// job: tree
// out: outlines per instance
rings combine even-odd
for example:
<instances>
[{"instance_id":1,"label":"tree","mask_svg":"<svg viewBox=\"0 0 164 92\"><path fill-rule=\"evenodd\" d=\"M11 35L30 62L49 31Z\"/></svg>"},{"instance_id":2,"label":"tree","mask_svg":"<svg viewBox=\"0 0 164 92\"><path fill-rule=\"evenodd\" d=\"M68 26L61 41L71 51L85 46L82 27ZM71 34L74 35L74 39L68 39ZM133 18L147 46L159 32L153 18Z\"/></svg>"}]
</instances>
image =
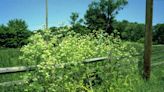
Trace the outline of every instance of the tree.
<instances>
[{"instance_id":1,"label":"tree","mask_svg":"<svg viewBox=\"0 0 164 92\"><path fill-rule=\"evenodd\" d=\"M32 31L31 33L27 28L28 27L25 21L20 19L12 19L14 20L10 20L7 24L7 26L1 25L0 28L0 44L1 42L0 46L5 47L9 47L13 48L20 47L23 45L27 44L27 38L31 35Z\"/></svg>"},{"instance_id":2,"label":"tree","mask_svg":"<svg viewBox=\"0 0 164 92\"><path fill-rule=\"evenodd\" d=\"M76 33L85 34L89 32L89 31L83 24L82 26L83 20L84 19L79 19L79 14L77 12L73 12L70 17L71 20L70 23L72 27L71 30L75 31Z\"/></svg>"},{"instance_id":3,"label":"tree","mask_svg":"<svg viewBox=\"0 0 164 92\"><path fill-rule=\"evenodd\" d=\"M86 12L85 17L86 22L85 23L88 27L89 28L93 30L101 29L106 30L106 31L109 35L113 30L114 29L113 26L114 19L117 14L118 14L119 10L123 9L124 6L128 3L127 0L101 0L97 1L93 1L89 6L89 8Z\"/></svg>"},{"instance_id":4,"label":"tree","mask_svg":"<svg viewBox=\"0 0 164 92\"><path fill-rule=\"evenodd\" d=\"M28 27L25 21L20 19L12 19L14 20L9 20L9 22L7 24L9 30L7 31L15 33L19 32L28 31L27 27L28 29Z\"/></svg>"},{"instance_id":5,"label":"tree","mask_svg":"<svg viewBox=\"0 0 164 92\"><path fill-rule=\"evenodd\" d=\"M5 33L7 31L7 27L6 26L2 24L1 26L0 24L0 33Z\"/></svg>"},{"instance_id":6,"label":"tree","mask_svg":"<svg viewBox=\"0 0 164 92\"><path fill-rule=\"evenodd\" d=\"M128 40L133 41L137 41L144 37L144 31L145 33L144 28L145 30L144 24L132 23L131 23L127 24L127 26L125 28L125 29L122 34L122 38Z\"/></svg>"},{"instance_id":7,"label":"tree","mask_svg":"<svg viewBox=\"0 0 164 92\"><path fill-rule=\"evenodd\" d=\"M6 38L7 38L7 37L6 33L8 28L4 25L0 25L0 46L3 46Z\"/></svg>"},{"instance_id":8,"label":"tree","mask_svg":"<svg viewBox=\"0 0 164 92\"><path fill-rule=\"evenodd\" d=\"M122 21L115 21L114 24L114 29L116 29L120 34L121 39L122 39L126 40L124 39L128 40L126 38L127 36L127 32L125 30L128 25L130 22L126 21L128 20L124 20Z\"/></svg>"},{"instance_id":9,"label":"tree","mask_svg":"<svg viewBox=\"0 0 164 92\"><path fill-rule=\"evenodd\" d=\"M155 41L159 44L164 44L164 24L158 24L154 26L153 37L153 41Z\"/></svg>"},{"instance_id":10,"label":"tree","mask_svg":"<svg viewBox=\"0 0 164 92\"><path fill-rule=\"evenodd\" d=\"M140 23L134 22L129 22L126 20L122 20L124 21L117 21L114 23L114 27L120 34L121 39L125 40L134 41L142 41L144 36L145 25Z\"/></svg>"},{"instance_id":11,"label":"tree","mask_svg":"<svg viewBox=\"0 0 164 92\"><path fill-rule=\"evenodd\" d=\"M70 23L72 26L76 26L74 25L76 24L79 17L79 14L75 12L72 12L71 16L70 17L71 20Z\"/></svg>"}]
</instances>

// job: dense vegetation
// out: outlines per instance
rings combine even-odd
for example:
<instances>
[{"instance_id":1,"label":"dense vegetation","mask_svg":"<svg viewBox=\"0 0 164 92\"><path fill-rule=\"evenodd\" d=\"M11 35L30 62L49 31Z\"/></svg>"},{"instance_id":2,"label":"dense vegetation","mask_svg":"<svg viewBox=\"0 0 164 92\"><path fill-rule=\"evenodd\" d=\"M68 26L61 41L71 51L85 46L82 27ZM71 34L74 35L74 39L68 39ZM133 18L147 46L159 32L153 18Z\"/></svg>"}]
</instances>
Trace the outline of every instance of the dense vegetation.
<instances>
[{"instance_id":1,"label":"dense vegetation","mask_svg":"<svg viewBox=\"0 0 164 92\"><path fill-rule=\"evenodd\" d=\"M164 89L163 90L164 83L164 79L163 81L164 75L163 77L164 73L163 71L164 67L162 66L158 66L153 68L152 67L152 71L151 80L149 82L145 82L141 80L140 83L136 84L135 87L135 92L162 92ZM20 65L28 65L22 62L24 61L22 61L18 60L18 58L21 54L18 49L8 49L2 48L4 49L0 49L0 55L2 61L4 61L0 63L1 67L6 67ZM164 46L160 45L155 45L154 47L153 45L153 50L152 63L155 63L164 61L164 57L162 53L164 52ZM20 80L23 78L19 77L27 73L20 73L18 74L1 75L0 74L1 82ZM4 87L5 86L1 87L0 86L1 92L22 92L24 90L23 86L18 86ZM137 49L138 50L142 49L142 46L136 46L139 44L135 43L132 43ZM90 68L91 69L93 69L92 65ZM107 80L110 80L110 78L107 78ZM18 54L14 53L17 52L18 52ZM105 73L104 71L101 72ZM3 51L3 55L2 53ZM105 76L104 74L103 76ZM105 81L104 79L103 81ZM100 87L99 85L98 87ZM7 62L9 63L6 63Z\"/></svg>"},{"instance_id":2,"label":"dense vegetation","mask_svg":"<svg viewBox=\"0 0 164 92\"><path fill-rule=\"evenodd\" d=\"M131 46L127 43L123 43L119 38L107 35L102 32L100 33L87 35L85 36L80 36L77 34L70 33L61 40L57 39L58 35L52 37L50 33L51 32L47 31L41 35L40 33L36 34L30 38L29 44L22 48L23 56L20 58L26 62L38 65L38 70L34 72L27 76L27 80L32 80L32 82L27 82L28 86L27 91L40 91L38 92L46 91L75 91L73 92L80 91L119 91L123 90L122 87L130 91L134 90L134 84L130 84L132 82L136 83L138 77L134 78L137 73L137 64L138 58L132 56L138 53L135 48ZM111 60L104 63L100 63L88 65L79 64L76 66L56 67L52 66L55 64L70 63L76 63L84 60L89 58L100 57L103 56L108 56L112 58ZM110 77L111 80L106 80Z\"/></svg>"},{"instance_id":3,"label":"dense vegetation","mask_svg":"<svg viewBox=\"0 0 164 92\"><path fill-rule=\"evenodd\" d=\"M152 70L151 81L146 82L141 78L143 61L143 51L144 33L145 25L135 22L129 22L125 20L121 21L117 21L115 18L119 11L127 4L128 4L127 0L98 0L94 1L89 5L84 18L79 18L79 14L77 12L73 12L70 17L70 21L71 27L66 26L56 27L52 27L48 29L44 30L37 30L33 33L28 30L26 22L23 20L16 19L8 21L7 25L0 25L0 67L16 66L25 65L23 66L31 65L35 65L38 67L35 71L26 73L10 74L13 76L7 75L0 75L1 79L0 82L15 80L24 80L27 82L22 86L18 86L14 85L10 87L0 87L1 91L8 92L20 92L24 91L29 92L146 92L162 92L164 89L164 77L163 66L159 67L153 67ZM153 38L154 44L164 44L164 24L158 24L154 26L153 34ZM153 47L153 57L152 59L153 63L160 62L164 60L162 53L164 48L162 45L158 45ZM109 60L105 60L105 62L100 62L86 65L80 62L86 59L100 57L104 57L104 56L109 58Z\"/></svg>"}]
</instances>

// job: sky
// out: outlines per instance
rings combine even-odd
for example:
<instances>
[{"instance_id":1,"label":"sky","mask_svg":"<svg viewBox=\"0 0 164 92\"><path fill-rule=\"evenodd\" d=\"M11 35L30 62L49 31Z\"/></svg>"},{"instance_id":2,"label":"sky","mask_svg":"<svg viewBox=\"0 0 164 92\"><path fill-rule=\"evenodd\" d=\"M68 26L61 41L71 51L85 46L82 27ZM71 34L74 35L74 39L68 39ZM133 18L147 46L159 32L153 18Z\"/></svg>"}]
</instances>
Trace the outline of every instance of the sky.
<instances>
[{"instance_id":1,"label":"sky","mask_svg":"<svg viewBox=\"0 0 164 92\"><path fill-rule=\"evenodd\" d=\"M25 20L28 25L28 27L30 30L34 30L44 28L45 20L45 0L0 0L0 12L1 10L0 17L0 24L6 24L9 20L14 19L21 19ZM68 25L70 20L70 16L72 12L78 12L80 16L82 19L85 13L88 8L88 5L94 0L49 0L49 27L53 26L57 26ZM116 17L116 19L120 21L123 20L127 20L131 22L145 23L145 14L146 0L128 0L128 4L125 6L123 10L119 11L119 13ZM154 0L153 21L153 25L157 24L158 23L164 23L164 0Z\"/></svg>"}]
</instances>

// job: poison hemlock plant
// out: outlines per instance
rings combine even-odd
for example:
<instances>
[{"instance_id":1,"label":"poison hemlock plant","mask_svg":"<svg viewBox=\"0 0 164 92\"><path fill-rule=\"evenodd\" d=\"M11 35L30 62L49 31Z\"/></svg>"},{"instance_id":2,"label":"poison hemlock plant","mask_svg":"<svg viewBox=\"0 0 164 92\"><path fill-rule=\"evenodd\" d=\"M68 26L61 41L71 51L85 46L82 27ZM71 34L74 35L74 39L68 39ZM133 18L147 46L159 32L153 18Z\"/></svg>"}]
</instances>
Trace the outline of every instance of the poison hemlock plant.
<instances>
[{"instance_id":1,"label":"poison hemlock plant","mask_svg":"<svg viewBox=\"0 0 164 92\"><path fill-rule=\"evenodd\" d=\"M102 31L97 31L100 33L89 34L84 36L80 36L77 34L72 34L70 33L61 39L58 38L58 35L53 35L50 31L46 31L41 34L37 33L31 37L28 45L24 46L21 50L23 54L20 58L29 63L29 64L33 64L37 66L36 71L30 73L25 76L25 79L28 80L26 86L25 91L36 92L94 92L106 91L115 92L125 92L134 90L134 83L138 81L138 77L136 77L137 65L138 58L132 56L137 53L134 47L128 47L128 44L124 43L117 37L112 35L108 36L107 34ZM91 58L101 57L103 56L108 56L110 59L105 62L100 62L92 64L80 64L83 60ZM65 66L63 65L67 63L76 63L69 65Z\"/></svg>"}]
</instances>

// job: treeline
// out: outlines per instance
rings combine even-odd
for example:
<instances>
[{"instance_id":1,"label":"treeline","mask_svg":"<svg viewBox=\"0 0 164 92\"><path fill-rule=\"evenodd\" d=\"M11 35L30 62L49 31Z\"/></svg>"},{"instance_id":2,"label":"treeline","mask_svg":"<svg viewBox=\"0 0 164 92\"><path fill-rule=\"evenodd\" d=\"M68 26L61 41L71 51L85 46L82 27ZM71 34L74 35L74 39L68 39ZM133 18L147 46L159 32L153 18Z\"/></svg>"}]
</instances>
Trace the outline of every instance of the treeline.
<instances>
[{"instance_id":1,"label":"treeline","mask_svg":"<svg viewBox=\"0 0 164 92\"><path fill-rule=\"evenodd\" d=\"M0 47L15 48L20 47L26 44L27 44L28 40L27 42L27 38L32 34L32 32L28 30L28 27L25 21L20 19L12 19L14 20L10 20L7 24L8 25L0 25Z\"/></svg>"},{"instance_id":2,"label":"treeline","mask_svg":"<svg viewBox=\"0 0 164 92\"><path fill-rule=\"evenodd\" d=\"M52 32L54 35L59 34L60 34L61 37L66 35L69 32L74 32L82 35L90 33L94 33L95 31L102 30L109 35L112 33L118 32L117 33L117 35L119 35L121 39L128 41L143 42L144 42L144 37L145 25L140 23L134 22L130 22L126 20L121 21L117 21L115 18L116 16L119 12L121 10L125 7L124 6L128 4L128 1L126 0L115 0L117 1L111 0L94 0L88 6L88 8L83 18L79 18L79 14L77 12L73 12L70 17L70 27L66 26L57 27L53 27L49 28ZM32 33L32 31L30 31L29 32L28 27L25 21L20 19L13 19L15 20L11 20L6 24L8 25L0 25L0 47L20 47L28 43L27 39ZM153 40L155 44L164 44L164 24L158 24L153 27ZM42 32L42 29L40 29L38 30L35 31Z\"/></svg>"},{"instance_id":3,"label":"treeline","mask_svg":"<svg viewBox=\"0 0 164 92\"><path fill-rule=\"evenodd\" d=\"M129 22L126 20L122 20L124 21L116 22L115 21L114 29L115 27L116 31L117 29L120 34L119 37L120 35L121 39L131 41L143 42L144 41L144 37L145 31L144 33L145 29L145 25L140 23L134 22Z\"/></svg>"},{"instance_id":4,"label":"treeline","mask_svg":"<svg viewBox=\"0 0 164 92\"><path fill-rule=\"evenodd\" d=\"M115 26L115 30L116 28L120 33L120 37L124 40L139 42L144 42L145 30L145 25L141 23L133 22L129 22L125 20L124 20L120 22L116 22ZM152 31L153 35L153 39L152 39L155 45L156 44L164 44L164 24L157 24L153 26L153 33Z\"/></svg>"},{"instance_id":5,"label":"treeline","mask_svg":"<svg viewBox=\"0 0 164 92\"><path fill-rule=\"evenodd\" d=\"M84 16L84 18L80 19L79 18L78 13L74 12L72 14L70 17L71 20L70 23L72 26L72 30L76 31L74 32L82 33L93 32L96 30L102 29L103 30L110 35L110 34L116 32L114 31L118 31L119 32L119 36L124 40L139 42L144 42L145 29L145 25L140 23L134 22L129 22L125 20L121 21L117 21L115 17L119 12L121 10L128 4L128 1L126 0L94 0L96 1L92 1L91 4L89 4L88 8ZM164 44L164 24L158 24L154 26L153 27L153 38L154 44Z\"/></svg>"},{"instance_id":6,"label":"treeline","mask_svg":"<svg viewBox=\"0 0 164 92\"><path fill-rule=\"evenodd\" d=\"M116 31L118 36L119 35L122 40L135 42L139 42L144 43L145 31L145 25L143 23L131 22L130 22L126 20L121 21L117 21L115 20L113 24L113 31L110 33L114 33L114 35ZM87 25L83 25L79 23L75 23L74 25L70 27L66 26L60 27L50 27L51 32L55 34L62 34L63 36L66 35L67 32L71 32L72 31L81 35L84 35L95 32L96 31L98 31L98 29L96 30L88 28ZM164 44L164 24L157 24L153 26L153 44ZM101 29L100 27L99 29Z\"/></svg>"},{"instance_id":7,"label":"treeline","mask_svg":"<svg viewBox=\"0 0 164 92\"><path fill-rule=\"evenodd\" d=\"M157 43L158 44L164 44L164 23L162 24L158 24L154 26L153 35L153 41Z\"/></svg>"}]
</instances>

